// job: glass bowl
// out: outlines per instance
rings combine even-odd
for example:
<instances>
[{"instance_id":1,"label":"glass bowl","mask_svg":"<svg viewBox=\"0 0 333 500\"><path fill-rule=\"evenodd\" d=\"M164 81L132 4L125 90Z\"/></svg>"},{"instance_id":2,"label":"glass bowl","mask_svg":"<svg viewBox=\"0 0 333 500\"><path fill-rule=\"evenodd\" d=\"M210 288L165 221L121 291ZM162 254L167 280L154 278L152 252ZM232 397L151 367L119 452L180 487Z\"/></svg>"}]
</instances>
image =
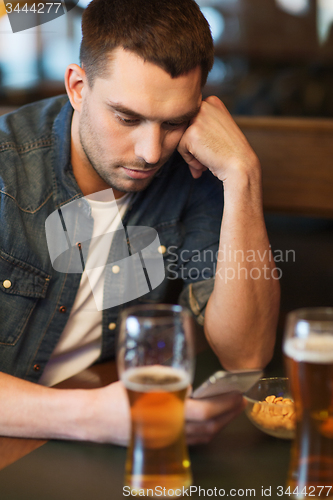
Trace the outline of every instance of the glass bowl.
<instances>
[{"instance_id":1,"label":"glass bowl","mask_svg":"<svg viewBox=\"0 0 333 500\"><path fill-rule=\"evenodd\" d=\"M264 432L277 438L292 439L295 435L295 431L296 419L294 405L290 391L288 378L280 377L262 378L248 391L243 395L247 402L245 412L250 421L259 429Z\"/></svg>"}]
</instances>

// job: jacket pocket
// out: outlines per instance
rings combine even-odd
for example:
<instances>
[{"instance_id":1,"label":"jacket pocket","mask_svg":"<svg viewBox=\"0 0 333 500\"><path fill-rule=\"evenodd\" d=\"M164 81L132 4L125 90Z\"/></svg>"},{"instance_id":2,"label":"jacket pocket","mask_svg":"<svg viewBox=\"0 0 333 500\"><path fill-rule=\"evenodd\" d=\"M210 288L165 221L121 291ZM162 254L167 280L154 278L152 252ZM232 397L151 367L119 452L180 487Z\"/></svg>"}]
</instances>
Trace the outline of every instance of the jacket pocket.
<instances>
[{"instance_id":1,"label":"jacket pocket","mask_svg":"<svg viewBox=\"0 0 333 500\"><path fill-rule=\"evenodd\" d=\"M39 299L45 298L50 279L50 275L34 267L4 253L0 250L0 344L5 345L15 345L24 330Z\"/></svg>"}]
</instances>

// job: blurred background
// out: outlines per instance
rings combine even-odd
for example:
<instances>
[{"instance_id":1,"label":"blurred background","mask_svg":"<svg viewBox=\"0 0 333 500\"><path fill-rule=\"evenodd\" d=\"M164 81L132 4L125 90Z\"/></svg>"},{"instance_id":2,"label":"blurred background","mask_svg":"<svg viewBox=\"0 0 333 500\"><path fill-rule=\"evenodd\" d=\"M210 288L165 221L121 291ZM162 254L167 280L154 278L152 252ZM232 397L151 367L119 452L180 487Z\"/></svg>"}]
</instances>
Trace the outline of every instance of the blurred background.
<instances>
[{"instance_id":1,"label":"blurred background","mask_svg":"<svg viewBox=\"0 0 333 500\"><path fill-rule=\"evenodd\" d=\"M206 92L218 94L232 113L246 115L261 115L327 117L333 116L333 37L332 32L333 10L333 0L199 0L200 7L208 20L214 37L216 52L215 64L210 76ZM40 26L13 34L5 8L8 3L0 0L0 105L16 105L64 92L63 75L67 64L78 61L78 54L81 35L80 19L88 0L81 0L66 14ZM33 0L21 1L20 6L27 4L29 9L33 4ZM13 7L18 2L12 1Z\"/></svg>"}]
</instances>

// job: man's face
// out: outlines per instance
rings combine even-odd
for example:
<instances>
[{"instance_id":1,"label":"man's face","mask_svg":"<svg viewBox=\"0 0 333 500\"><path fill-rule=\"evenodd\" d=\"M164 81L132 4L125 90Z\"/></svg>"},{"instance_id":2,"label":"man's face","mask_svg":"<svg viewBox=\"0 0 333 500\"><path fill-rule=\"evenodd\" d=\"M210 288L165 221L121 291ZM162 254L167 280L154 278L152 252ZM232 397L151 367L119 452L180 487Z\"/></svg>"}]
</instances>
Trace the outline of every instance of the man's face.
<instances>
[{"instance_id":1,"label":"man's face","mask_svg":"<svg viewBox=\"0 0 333 500\"><path fill-rule=\"evenodd\" d=\"M173 79L167 72L152 63L146 62L135 54L121 49L116 49L112 55L107 78L96 78L92 88L85 82L82 91L82 103L78 120L79 142L76 146L81 165L80 169L81 173L94 169L107 185L121 192L131 192L145 189L162 166L170 157L176 148L191 119L196 115L201 103L201 71L199 67L184 75Z\"/></svg>"}]
</instances>

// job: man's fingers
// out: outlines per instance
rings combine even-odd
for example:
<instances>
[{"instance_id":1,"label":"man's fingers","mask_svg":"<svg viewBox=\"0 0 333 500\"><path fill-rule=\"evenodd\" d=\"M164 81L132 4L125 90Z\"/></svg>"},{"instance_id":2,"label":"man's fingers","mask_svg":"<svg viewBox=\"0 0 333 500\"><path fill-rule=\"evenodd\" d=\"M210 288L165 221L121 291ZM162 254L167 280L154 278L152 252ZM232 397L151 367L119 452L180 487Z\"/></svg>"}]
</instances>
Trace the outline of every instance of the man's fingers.
<instances>
[{"instance_id":1,"label":"man's fingers","mask_svg":"<svg viewBox=\"0 0 333 500\"><path fill-rule=\"evenodd\" d=\"M191 421L200 421L209 420L227 412L238 409L239 407L243 407L243 398L241 394L237 392L230 392L225 394L208 398L200 399L195 399L189 398L186 400L185 413L186 420Z\"/></svg>"},{"instance_id":2,"label":"man's fingers","mask_svg":"<svg viewBox=\"0 0 333 500\"><path fill-rule=\"evenodd\" d=\"M185 426L186 438L187 444L191 445L208 443L219 431L241 413L243 406L241 406L215 418L204 422L187 422Z\"/></svg>"},{"instance_id":3,"label":"man's fingers","mask_svg":"<svg viewBox=\"0 0 333 500\"><path fill-rule=\"evenodd\" d=\"M198 178L202 175L203 171L207 170L207 167L205 166L196 159L186 148L185 144L180 143L178 147L178 151L182 156L185 161L188 165L193 178Z\"/></svg>"},{"instance_id":4,"label":"man's fingers","mask_svg":"<svg viewBox=\"0 0 333 500\"><path fill-rule=\"evenodd\" d=\"M194 165L192 161L191 164L188 164L189 168L193 178L196 178L194 179L201 177L202 173L206 170L207 170L207 167L203 166L196 160L195 159L196 164Z\"/></svg>"},{"instance_id":5,"label":"man's fingers","mask_svg":"<svg viewBox=\"0 0 333 500\"><path fill-rule=\"evenodd\" d=\"M244 401L242 395L237 392L230 392L222 395L209 398L199 399L188 398L186 401L185 411L186 421L185 427L186 433L186 437L188 444L199 444L208 442L226 425L244 409Z\"/></svg>"}]
</instances>

